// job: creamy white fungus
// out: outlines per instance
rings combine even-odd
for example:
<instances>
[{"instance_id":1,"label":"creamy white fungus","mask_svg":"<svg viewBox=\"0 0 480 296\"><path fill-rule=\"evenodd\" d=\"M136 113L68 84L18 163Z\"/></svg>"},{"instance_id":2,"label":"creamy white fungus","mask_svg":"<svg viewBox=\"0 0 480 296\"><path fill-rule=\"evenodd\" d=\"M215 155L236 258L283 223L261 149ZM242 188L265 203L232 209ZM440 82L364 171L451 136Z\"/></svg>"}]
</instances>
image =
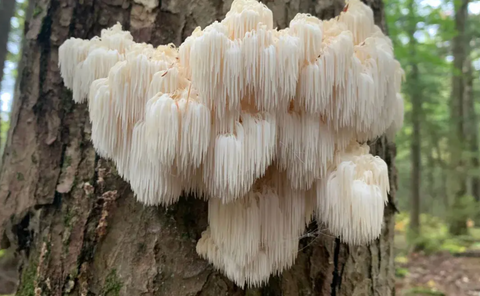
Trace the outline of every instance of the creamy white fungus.
<instances>
[{"instance_id":1,"label":"creamy white fungus","mask_svg":"<svg viewBox=\"0 0 480 296\"><path fill-rule=\"evenodd\" d=\"M224 20L195 30L178 49L171 45L157 46L133 42L133 37L118 24L90 40L70 38L59 48L59 66L65 86L73 91L73 99L80 104L88 99L93 144L99 155L114 161L121 176L129 182L138 200L147 205L169 205L176 202L183 192L193 193L209 202L208 226L197 245L197 252L238 285L258 286L295 263L300 240L313 216L346 244L368 244L380 236L385 205L388 201L389 183L387 164L381 159L371 155L365 142L386 134L391 140L403 124L403 99L400 93L403 71L393 55L392 43L374 23L372 10L359 0L350 0L338 18L323 21L306 14L298 14L283 31L273 28L273 14L265 5L255 0L234 0ZM154 7L157 1L139 1Z\"/></svg>"}]
</instances>

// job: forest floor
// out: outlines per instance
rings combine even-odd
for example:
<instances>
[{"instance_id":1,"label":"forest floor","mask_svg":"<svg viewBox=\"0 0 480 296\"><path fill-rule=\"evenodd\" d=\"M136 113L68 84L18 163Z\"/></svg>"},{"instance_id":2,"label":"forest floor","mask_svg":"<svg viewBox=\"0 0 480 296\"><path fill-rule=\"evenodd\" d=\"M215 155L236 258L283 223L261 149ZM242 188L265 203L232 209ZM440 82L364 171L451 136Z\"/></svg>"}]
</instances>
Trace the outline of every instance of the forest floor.
<instances>
[{"instance_id":1,"label":"forest floor","mask_svg":"<svg viewBox=\"0 0 480 296\"><path fill-rule=\"evenodd\" d=\"M480 296L480 226L468 223L468 234L462 236L452 237L448 232L448 228L445 222L436 217L421 214L422 228L421 236L417 240L417 246L423 251L419 252L413 252L407 238L408 220L408 213L404 213L397 216L395 228L395 242L394 246L396 255L395 261L396 275L396 296Z\"/></svg>"},{"instance_id":2,"label":"forest floor","mask_svg":"<svg viewBox=\"0 0 480 296\"><path fill-rule=\"evenodd\" d=\"M397 271L397 295L404 296L438 295L449 296L480 296L480 252L475 252L462 254L461 256L455 256L447 252L443 252L431 255L416 254L412 254L407 257L407 263L396 263Z\"/></svg>"}]
</instances>

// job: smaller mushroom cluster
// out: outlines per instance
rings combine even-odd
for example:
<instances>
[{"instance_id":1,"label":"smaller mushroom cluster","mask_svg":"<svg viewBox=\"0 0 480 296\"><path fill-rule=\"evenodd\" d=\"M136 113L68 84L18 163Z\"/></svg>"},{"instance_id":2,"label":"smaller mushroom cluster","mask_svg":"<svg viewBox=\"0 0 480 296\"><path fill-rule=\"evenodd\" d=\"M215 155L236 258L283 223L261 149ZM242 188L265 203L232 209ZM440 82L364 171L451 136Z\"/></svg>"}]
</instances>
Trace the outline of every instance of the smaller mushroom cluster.
<instances>
[{"instance_id":1,"label":"smaller mushroom cluster","mask_svg":"<svg viewBox=\"0 0 480 296\"><path fill-rule=\"evenodd\" d=\"M65 86L73 91L73 98L78 104L88 99L93 143L98 154L114 161L121 176L129 182L138 200L147 205L172 205L184 193L192 193L208 201L209 226L197 244L197 252L239 285L257 286L294 264L302 235L313 217L344 242L351 244L366 244L377 238L381 233L384 207L388 200L389 185L388 168L383 160L370 154L366 142L386 134L391 138L403 123L403 100L399 92L403 71L394 57L391 42L374 23L372 10L358 0L351 0L337 18L325 22L306 14L298 14L286 29L273 29L273 15L268 7L254 0L234 0L224 20L194 31L178 49L172 45L154 47L149 44L133 42L133 37L118 24L90 40L70 38L59 48L59 65Z\"/></svg>"}]
</instances>

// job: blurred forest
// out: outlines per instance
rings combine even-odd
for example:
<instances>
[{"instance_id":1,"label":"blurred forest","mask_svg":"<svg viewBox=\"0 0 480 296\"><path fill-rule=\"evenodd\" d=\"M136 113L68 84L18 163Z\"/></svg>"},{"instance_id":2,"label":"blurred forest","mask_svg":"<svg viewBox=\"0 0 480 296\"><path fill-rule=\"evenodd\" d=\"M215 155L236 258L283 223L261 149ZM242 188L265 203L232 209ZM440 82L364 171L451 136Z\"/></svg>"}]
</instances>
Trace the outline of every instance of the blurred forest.
<instances>
[{"instance_id":1,"label":"blurred forest","mask_svg":"<svg viewBox=\"0 0 480 296\"><path fill-rule=\"evenodd\" d=\"M480 117L480 1L458 0L385 0L385 6L388 34L393 41L396 57L401 63L406 73L403 93L405 100L405 126L396 137L398 186L397 198L399 213L396 218L395 251L399 295L480 295L480 171L479 131ZM9 31L0 24L0 66L3 70L0 87L1 108L0 147L4 146L9 125L9 114L15 94L17 70L21 65L20 61L25 19L27 15L36 13L34 9L28 7L28 0L0 0L0 22L11 22ZM10 14L7 8L10 1L14 8Z\"/></svg>"},{"instance_id":2,"label":"blurred forest","mask_svg":"<svg viewBox=\"0 0 480 296\"><path fill-rule=\"evenodd\" d=\"M399 187L397 198L400 213L396 218L396 235L395 239L397 275L400 289L407 295L480 295L480 254L475 251L480 248L480 215L478 203L480 199L479 133L480 100L480 2L464 0L447 1L443 0L387 0L385 4L389 34L393 41L396 55L407 73L403 91L406 104L404 129L396 136L397 152L396 162Z\"/></svg>"}]
</instances>

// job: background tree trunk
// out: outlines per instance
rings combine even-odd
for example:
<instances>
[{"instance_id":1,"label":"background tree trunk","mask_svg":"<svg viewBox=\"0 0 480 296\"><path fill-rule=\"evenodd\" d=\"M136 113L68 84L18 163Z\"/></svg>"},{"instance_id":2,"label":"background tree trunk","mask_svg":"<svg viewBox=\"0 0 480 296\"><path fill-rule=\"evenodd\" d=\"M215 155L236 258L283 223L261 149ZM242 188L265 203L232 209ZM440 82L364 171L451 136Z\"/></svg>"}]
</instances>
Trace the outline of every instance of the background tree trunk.
<instances>
[{"instance_id":1,"label":"background tree trunk","mask_svg":"<svg viewBox=\"0 0 480 296\"><path fill-rule=\"evenodd\" d=\"M12 119L12 130L7 147L0 183L0 233L5 246L14 245L23 257L19 295L216 295L333 295L337 296L366 295L393 295L394 285L393 250L393 208L396 175L393 164L395 147L381 138L372 145L372 152L384 158L389 165L392 189L390 206L386 209L383 236L369 246L351 247L341 244L326 231L311 227L318 235L302 239L301 248L295 265L280 276L272 277L266 288L241 290L197 256L195 249L196 241L207 225L207 203L191 198L182 198L179 203L169 208L147 207L135 201L128 184L119 178L112 163L97 157L90 141L91 134L86 105L75 105L70 94L63 86L58 67L58 47L69 37L90 38L118 21L131 31L137 41L144 41L157 45L172 42L178 45L198 25L204 26L224 16L231 3L217 0L163 0L160 6L148 12L139 0L55 0L37 0L27 37L24 68L21 75L20 96L15 103ZM274 12L277 27L285 27L297 12L309 12L323 18L332 18L342 10L343 2L331 0L314 1L304 0L297 1L277 0L266 3ZM380 0L368 1L375 13L377 23L383 28L383 6Z\"/></svg>"},{"instance_id":2,"label":"background tree trunk","mask_svg":"<svg viewBox=\"0 0 480 296\"><path fill-rule=\"evenodd\" d=\"M455 213L460 212L461 215L451 214L449 232L454 235L467 234L466 219L462 214L463 199L467 193L467 174L468 166L463 151L469 149L466 137L466 119L468 115L465 100L465 81L464 68L467 57L468 41L466 37L466 26L468 15L468 5L471 0L462 0L460 1L454 1L455 13L454 21L457 35L452 39L452 53L454 58L453 65L451 104L452 111L451 112L453 130L452 135L452 162L453 166L452 171L454 183L454 195L453 210Z\"/></svg>"},{"instance_id":3,"label":"background tree trunk","mask_svg":"<svg viewBox=\"0 0 480 296\"><path fill-rule=\"evenodd\" d=\"M409 52L411 60L411 70L408 74L408 78L411 84L407 91L408 91L412 105L411 118L413 129L411 144L411 159L412 163L411 170L411 186L410 209L409 237L415 249L416 247L416 240L420 233L420 205L422 168L421 157L421 128L422 106L422 89L420 83L418 61L416 60L417 54L417 41L414 36L416 30L417 22L416 5L415 0L408 0L407 5L409 12L407 29L409 41Z\"/></svg>"},{"instance_id":4,"label":"background tree trunk","mask_svg":"<svg viewBox=\"0 0 480 296\"><path fill-rule=\"evenodd\" d=\"M5 70L5 62L7 58L8 52L8 39L11 25L10 23L15 11L16 0L0 0L0 28L2 28L0 31L0 93L1 95L2 83L3 79ZM1 109L2 105L2 101L0 99L0 132L2 125L2 113L3 113ZM2 136L0 133L0 153L2 150Z\"/></svg>"},{"instance_id":5,"label":"background tree trunk","mask_svg":"<svg viewBox=\"0 0 480 296\"><path fill-rule=\"evenodd\" d=\"M8 53L7 42L8 44L8 38L10 30L10 24L11 18L14 16L16 0L0 0L0 28L2 28L0 31L0 90L1 88L1 83L3 79L5 61Z\"/></svg>"},{"instance_id":6,"label":"background tree trunk","mask_svg":"<svg viewBox=\"0 0 480 296\"><path fill-rule=\"evenodd\" d=\"M466 129L468 138L469 158L470 169L469 170L470 182L469 194L473 196L478 203L480 200L480 185L479 170L480 166L479 157L478 130L478 122L475 107L475 98L473 88L474 77L472 61L470 57L467 58L465 63L464 96L465 103L467 110L467 125Z\"/></svg>"}]
</instances>

